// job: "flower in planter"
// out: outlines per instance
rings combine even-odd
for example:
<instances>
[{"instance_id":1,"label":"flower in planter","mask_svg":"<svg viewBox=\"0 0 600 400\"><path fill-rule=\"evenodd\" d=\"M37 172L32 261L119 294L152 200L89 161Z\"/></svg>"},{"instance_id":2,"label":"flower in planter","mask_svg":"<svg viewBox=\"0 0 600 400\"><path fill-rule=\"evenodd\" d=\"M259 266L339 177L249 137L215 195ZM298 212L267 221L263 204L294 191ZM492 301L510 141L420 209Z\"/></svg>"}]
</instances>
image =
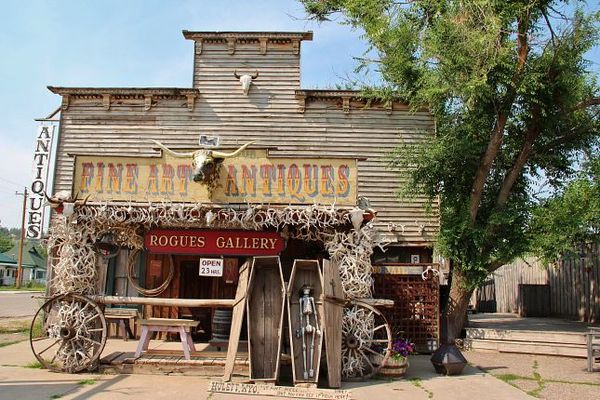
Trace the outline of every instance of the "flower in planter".
<instances>
[{"instance_id":1,"label":"flower in planter","mask_svg":"<svg viewBox=\"0 0 600 400\"><path fill-rule=\"evenodd\" d=\"M390 358L395 361L403 361L407 359L409 355L414 354L414 344L407 339L402 338L398 338L393 341L392 345L392 349L390 354Z\"/></svg>"}]
</instances>

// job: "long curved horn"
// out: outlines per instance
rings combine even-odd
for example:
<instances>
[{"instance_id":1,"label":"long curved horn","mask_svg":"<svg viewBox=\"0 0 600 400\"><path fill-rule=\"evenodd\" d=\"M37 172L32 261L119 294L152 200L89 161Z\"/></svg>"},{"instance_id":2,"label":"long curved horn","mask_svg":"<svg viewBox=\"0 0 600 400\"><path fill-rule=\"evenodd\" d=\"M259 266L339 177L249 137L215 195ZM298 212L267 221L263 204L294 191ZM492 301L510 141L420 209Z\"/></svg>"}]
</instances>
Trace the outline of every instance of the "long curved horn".
<instances>
[{"instance_id":1,"label":"long curved horn","mask_svg":"<svg viewBox=\"0 0 600 400\"><path fill-rule=\"evenodd\" d=\"M234 77L239 80L240 79L240 75L237 74L237 70L234 70Z\"/></svg>"},{"instance_id":2,"label":"long curved horn","mask_svg":"<svg viewBox=\"0 0 600 400\"><path fill-rule=\"evenodd\" d=\"M46 192L44 190L44 195L50 204L60 204L60 202L52 199L52 198L48 196Z\"/></svg>"},{"instance_id":3,"label":"long curved horn","mask_svg":"<svg viewBox=\"0 0 600 400\"><path fill-rule=\"evenodd\" d=\"M245 144L233 152L231 153L226 153L218 151L212 151L212 153L213 157L218 158L225 158L234 157L241 153L245 148L254 143L256 143L256 141L252 141Z\"/></svg>"},{"instance_id":4,"label":"long curved horn","mask_svg":"<svg viewBox=\"0 0 600 400\"><path fill-rule=\"evenodd\" d=\"M75 204L79 206L85 206L91 195L92 194L88 194L84 199L80 200L75 199Z\"/></svg>"},{"instance_id":5,"label":"long curved horn","mask_svg":"<svg viewBox=\"0 0 600 400\"><path fill-rule=\"evenodd\" d=\"M184 153L176 152L163 145L163 144L158 141L152 139L150 140L158 146L158 147L174 156L174 157L185 158L193 156L194 152Z\"/></svg>"},{"instance_id":6,"label":"long curved horn","mask_svg":"<svg viewBox=\"0 0 600 400\"><path fill-rule=\"evenodd\" d=\"M253 79L256 79L259 75L259 74L258 70L255 70L255 74L251 75L252 80Z\"/></svg>"}]
</instances>

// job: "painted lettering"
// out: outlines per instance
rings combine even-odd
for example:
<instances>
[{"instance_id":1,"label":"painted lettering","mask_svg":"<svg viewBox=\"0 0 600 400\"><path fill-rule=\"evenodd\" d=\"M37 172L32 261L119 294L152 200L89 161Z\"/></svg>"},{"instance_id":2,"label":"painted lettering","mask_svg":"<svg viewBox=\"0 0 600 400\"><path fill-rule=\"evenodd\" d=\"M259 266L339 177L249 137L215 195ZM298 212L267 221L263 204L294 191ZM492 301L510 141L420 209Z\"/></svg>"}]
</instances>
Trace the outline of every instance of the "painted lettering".
<instances>
[{"instance_id":1,"label":"painted lettering","mask_svg":"<svg viewBox=\"0 0 600 400\"><path fill-rule=\"evenodd\" d=\"M113 163L108 163L108 180L109 178L108 187L108 193L120 193L121 191L123 166L120 163L115 166Z\"/></svg>"},{"instance_id":2,"label":"painted lettering","mask_svg":"<svg viewBox=\"0 0 600 400\"><path fill-rule=\"evenodd\" d=\"M228 196L237 196L239 195L239 191L237 181L237 170L234 165L229 165L228 168L228 172L226 185L225 194Z\"/></svg>"},{"instance_id":3,"label":"painted lettering","mask_svg":"<svg viewBox=\"0 0 600 400\"><path fill-rule=\"evenodd\" d=\"M275 179L275 167L271 164L264 164L260 166L260 173L262 181L262 194L267 197L272 197L271 189L272 191L272 183Z\"/></svg>"},{"instance_id":4,"label":"painted lettering","mask_svg":"<svg viewBox=\"0 0 600 400\"><path fill-rule=\"evenodd\" d=\"M249 167L245 165L242 165L242 177L243 189L240 191L242 195L256 196L256 187L257 189L256 180L256 172L257 170L255 165L252 165Z\"/></svg>"}]
</instances>

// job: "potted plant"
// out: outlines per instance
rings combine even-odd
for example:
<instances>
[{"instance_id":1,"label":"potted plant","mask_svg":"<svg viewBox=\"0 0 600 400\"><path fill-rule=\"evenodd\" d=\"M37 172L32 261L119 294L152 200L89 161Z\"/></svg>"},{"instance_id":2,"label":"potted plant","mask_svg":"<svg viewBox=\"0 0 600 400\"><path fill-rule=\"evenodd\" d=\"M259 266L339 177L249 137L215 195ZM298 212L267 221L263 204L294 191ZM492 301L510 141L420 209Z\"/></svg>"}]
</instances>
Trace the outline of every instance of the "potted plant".
<instances>
[{"instance_id":1,"label":"potted plant","mask_svg":"<svg viewBox=\"0 0 600 400\"><path fill-rule=\"evenodd\" d=\"M414 344L407 339L402 338L398 338L393 341L390 355L385 363L381 368L379 372L381 375L389 377L400 377L404 375L409 365L408 356L414 353Z\"/></svg>"}]
</instances>

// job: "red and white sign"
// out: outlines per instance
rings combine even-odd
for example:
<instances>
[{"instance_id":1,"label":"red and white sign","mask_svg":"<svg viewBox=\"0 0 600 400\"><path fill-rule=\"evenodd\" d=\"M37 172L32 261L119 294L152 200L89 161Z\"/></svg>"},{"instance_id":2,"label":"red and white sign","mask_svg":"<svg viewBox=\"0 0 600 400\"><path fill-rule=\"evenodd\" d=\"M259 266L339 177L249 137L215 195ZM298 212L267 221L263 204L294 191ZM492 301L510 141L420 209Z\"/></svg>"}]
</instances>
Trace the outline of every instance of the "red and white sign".
<instances>
[{"instance_id":1,"label":"red and white sign","mask_svg":"<svg viewBox=\"0 0 600 400\"><path fill-rule=\"evenodd\" d=\"M223 275L223 259L221 258L217 259L213 258L201 258L199 264L199 276L220 277Z\"/></svg>"},{"instance_id":2,"label":"red and white sign","mask_svg":"<svg viewBox=\"0 0 600 400\"><path fill-rule=\"evenodd\" d=\"M152 229L145 236L145 247L150 253L169 254L227 255L243 255L247 256L278 255L285 247L284 239L276 232L264 232L237 230L186 230Z\"/></svg>"}]
</instances>

